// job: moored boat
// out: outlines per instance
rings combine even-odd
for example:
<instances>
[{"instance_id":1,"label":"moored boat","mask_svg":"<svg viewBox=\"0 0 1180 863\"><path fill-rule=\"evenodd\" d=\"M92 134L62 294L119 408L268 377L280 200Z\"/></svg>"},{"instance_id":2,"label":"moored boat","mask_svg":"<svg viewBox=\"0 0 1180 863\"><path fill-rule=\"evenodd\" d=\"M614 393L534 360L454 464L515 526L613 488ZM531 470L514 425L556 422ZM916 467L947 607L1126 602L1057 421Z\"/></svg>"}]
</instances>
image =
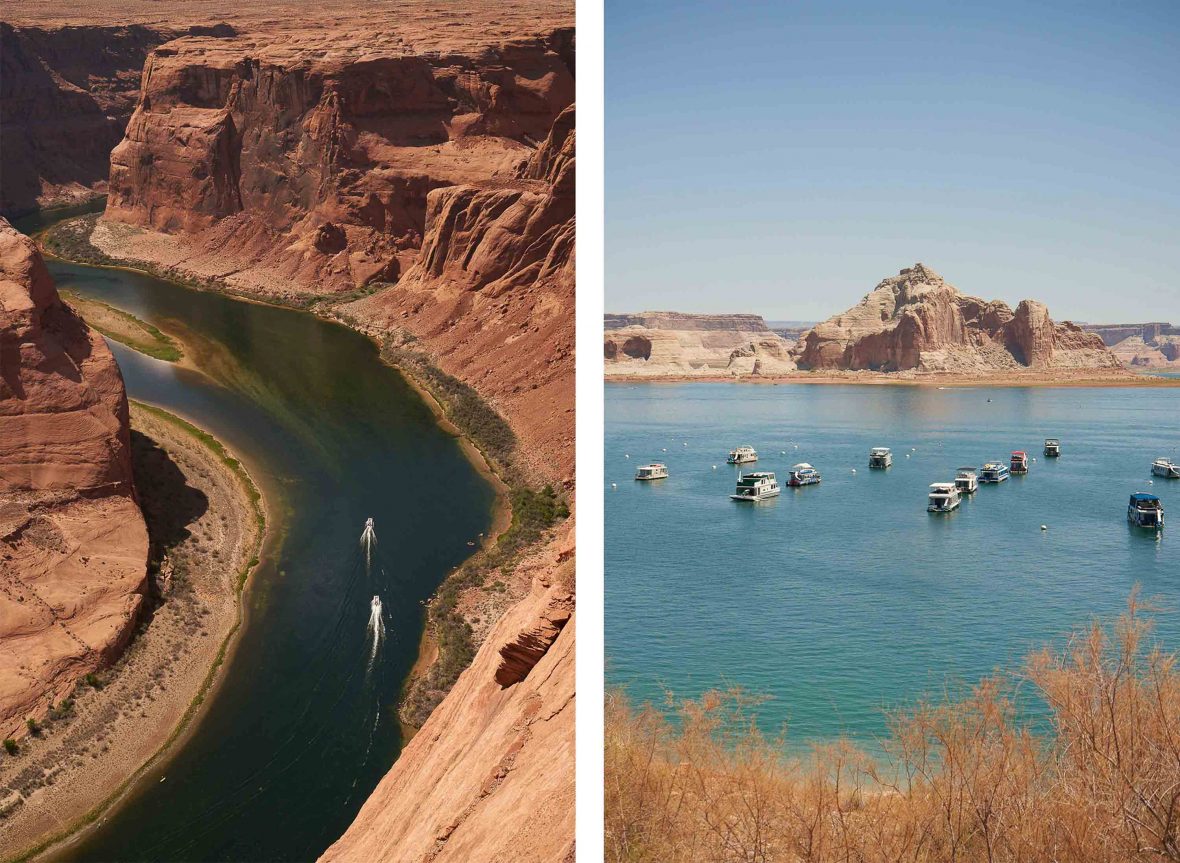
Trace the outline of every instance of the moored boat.
<instances>
[{"instance_id":1,"label":"moored boat","mask_svg":"<svg viewBox=\"0 0 1180 863\"><path fill-rule=\"evenodd\" d=\"M1164 524L1163 505L1157 496L1147 493L1139 492L1131 495L1128 506L1127 517L1130 522L1141 527L1158 530L1163 528Z\"/></svg>"},{"instance_id":2,"label":"moored boat","mask_svg":"<svg viewBox=\"0 0 1180 863\"><path fill-rule=\"evenodd\" d=\"M959 507L961 502L960 495L955 483L944 483L934 483L930 485L930 492L928 496L928 512L937 513L951 512Z\"/></svg>"},{"instance_id":3,"label":"moored boat","mask_svg":"<svg viewBox=\"0 0 1180 863\"><path fill-rule=\"evenodd\" d=\"M1043 453L1047 457L1058 457L1060 454L1060 441L1055 438L1049 438L1045 440Z\"/></svg>"},{"instance_id":4,"label":"moored boat","mask_svg":"<svg viewBox=\"0 0 1180 863\"><path fill-rule=\"evenodd\" d=\"M669 474L667 466L662 463L651 463L651 464L639 466L636 472L635 479L641 481L647 481L667 478Z\"/></svg>"},{"instance_id":5,"label":"moored boat","mask_svg":"<svg viewBox=\"0 0 1180 863\"><path fill-rule=\"evenodd\" d=\"M731 499L741 501L758 501L777 496L781 494L781 489L774 472L752 472L739 476L734 493L730 495Z\"/></svg>"},{"instance_id":6,"label":"moored boat","mask_svg":"<svg viewBox=\"0 0 1180 863\"><path fill-rule=\"evenodd\" d=\"M983 464L979 476L980 483L1001 483L1009 478L1009 467L1002 462L998 461L994 461Z\"/></svg>"},{"instance_id":7,"label":"moored boat","mask_svg":"<svg viewBox=\"0 0 1180 863\"><path fill-rule=\"evenodd\" d=\"M758 461L758 456L753 447L747 446L740 446L729 452L726 463L739 465Z\"/></svg>"},{"instance_id":8,"label":"moored boat","mask_svg":"<svg viewBox=\"0 0 1180 863\"><path fill-rule=\"evenodd\" d=\"M1023 451L1012 451L1010 461L1010 469L1011 473L1027 473L1029 463L1027 454Z\"/></svg>"},{"instance_id":9,"label":"moored boat","mask_svg":"<svg viewBox=\"0 0 1180 863\"><path fill-rule=\"evenodd\" d=\"M1155 460L1152 465L1151 472L1153 475L1167 478L1180 478L1180 464L1176 464L1167 458L1162 457Z\"/></svg>"},{"instance_id":10,"label":"moored boat","mask_svg":"<svg viewBox=\"0 0 1180 863\"><path fill-rule=\"evenodd\" d=\"M975 467L961 467L957 469L954 485L959 494L972 494L977 490L979 481Z\"/></svg>"},{"instance_id":11,"label":"moored boat","mask_svg":"<svg viewBox=\"0 0 1180 863\"><path fill-rule=\"evenodd\" d=\"M800 463L793 466L788 475L788 485L794 487L820 483L822 478L820 473L808 463Z\"/></svg>"},{"instance_id":12,"label":"moored boat","mask_svg":"<svg viewBox=\"0 0 1180 863\"><path fill-rule=\"evenodd\" d=\"M886 447L875 447L870 450L868 466L871 468L882 469L891 467L892 462L892 457L891 450Z\"/></svg>"}]
</instances>

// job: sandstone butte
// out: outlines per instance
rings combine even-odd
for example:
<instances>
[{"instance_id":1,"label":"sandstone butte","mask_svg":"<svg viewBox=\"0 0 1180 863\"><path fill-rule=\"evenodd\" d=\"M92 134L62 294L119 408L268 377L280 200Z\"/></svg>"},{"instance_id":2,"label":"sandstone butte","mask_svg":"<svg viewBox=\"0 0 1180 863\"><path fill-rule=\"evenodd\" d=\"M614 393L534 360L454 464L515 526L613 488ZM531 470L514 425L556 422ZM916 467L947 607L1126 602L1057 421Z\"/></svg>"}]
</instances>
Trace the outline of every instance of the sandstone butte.
<instances>
[{"instance_id":1,"label":"sandstone butte","mask_svg":"<svg viewBox=\"0 0 1180 863\"><path fill-rule=\"evenodd\" d=\"M121 373L105 342L63 303L33 243L0 218L0 737L22 737L27 718L42 719L51 703L70 695L80 678L115 658L130 638L146 588L148 536L134 493L130 452L128 407Z\"/></svg>"},{"instance_id":2,"label":"sandstone butte","mask_svg":"<svg viewBox=\"0 0 1180 863\"><path fill-rule=\"evenodd\" d=\"M33 0L11 0L4 14L33 57L5 81L17 91L36 79L61 91L55 98L97 101L118 90L119 105L135 104L129 116L107 110L122 136L111 152L107 209L92 241L106 251L267 299L302 302L326 298L339 318L381 340L389 336L425 352L444 370L471 385L507 418L517 436L520 460L534 479L573 486L574 270L574 46L572 5L520 0L447 4L408 0L347 0L330 8L302 0L281 0L262 6L191 0L168 5L132 0L118 6L84 0L56 12ZM574 632L573 519L521 567L532 579L532 591L497 623L456 685L405 749L350 828L326 855L333 860L464 860L553 861L573 859ZM45 202L60 188L101 190L104 183L75 168L71 149L28 107L18 131L42 150L29 196ZM79 39L76 28L96 30L98 44L122 27L147 29L141 76L131 56L109 75L88 47L69 65L61 54ZM103 126L92 112L69 133L99 135Z\"/></svg>"}]
</instances>

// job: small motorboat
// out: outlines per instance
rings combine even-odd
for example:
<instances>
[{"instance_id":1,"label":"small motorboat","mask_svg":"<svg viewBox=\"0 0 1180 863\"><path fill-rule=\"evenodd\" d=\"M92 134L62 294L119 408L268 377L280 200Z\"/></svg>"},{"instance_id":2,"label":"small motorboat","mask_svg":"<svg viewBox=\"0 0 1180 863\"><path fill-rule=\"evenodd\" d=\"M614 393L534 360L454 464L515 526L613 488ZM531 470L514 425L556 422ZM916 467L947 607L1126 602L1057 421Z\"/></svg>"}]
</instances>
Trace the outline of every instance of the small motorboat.
<instances>
[{"instance_id":1,"label":"small motorboat","mask_svg":"<svg viewBox=\"0 0 1180 863\"><path fill-rule=\"evenodd\" d=\"M820 473L808 463L800 463L793 466L788 475L788 485L794 487L820 483L822 478Z\"/></svg>"},{"instance_id":2,"label":"small motorboat","mask_svg":"<svg viewBox=\"0 0 1180 863\"><path fill-rule=\"evenodd\" d=\"M1162 457L1155 460L1152 465L1151 471L1152 475L1167 478L1180 478L1180 464L1176 464L1167 458Z\"/></svg>"},{"instance_id":3,"label":"small motorboat","mask_svg":"<svg viewBox=\"0 0 1180 863\"><path fill-rule=\"evenodd\" d=\"M664 463L653 463L637 467L635 479L641 481L647 481L667 478L669 475L667 467Z\"/></svg>"},{"instance_id":4,"label":"small motorboat","mask_svg":"<svg viewBox=\"0 0 1180 863\"><path fill-rule=\"evenodd\" d=\"M979 475L979 481L982 483L1000 483L1008 479L1010 472L1008 466L999 461L984 463Z\"/></svg>"},{"instance_id":5,"label":"small motorboat","mask_svg":"<svg viewBox=\"0 0 1180 863\"><path fill-rule=\"evenodd\" d=\"M728 464L738 465L755 462L759 459L757 453L752 446L740 446L729 452L727 459Z\"/></svg>"},{"instance_id":6,"label":"small motorboat","mask_svg":"<svg viewBox=\"0 0 1180 863\"><path fill-rule=\"evenodd\" d=\"M1058 457L1060 454L1060 441L1055 438L1049 438L1045 440L1043 453L1047 457Z\"/></svg>"},{"instance_id":7,"label":"small motorboat","mask_svg":"<svg viewBox=\"0 0 1180 863\"><path fill-rule=\"evenodd\" d=\"M733 500L754 502L781 495L781 489L774 472L753 472L739 476L734 493L729 496Z\"/></svg>"},{"instance_id":8,"label":"small motorboat","mask_svg":"<svg viewBox=\"0 0 1180 863\"><path fill-rule=\"evenodd\" d=\"M961 501L960 495L955 483L945 483L934 483L930 485L930 492L928 496L928 512L935 513L947 513L959 508Z\"/></svg>"},{"instance_id":9,"label":"small motorboat","mask_svg":"<svg viewBox=\"0 0 1180 863\"><path fill-rule=\"evenodd\" d=\"M1127 517L1132 524L1149 529L1159 530L1164 527L1164 520L1163 507L1159 497L1147 493L1139 492L1131 495L1128 506Z\"/></svg>"},{"instance_id":10,"label":"small motorboat","mask_svg":"<svg viewBox=\"0 0 1180 863\"><path fill-rule=\"evenodd\" d=\"M378 610L381 606L381 601L379 595L373 595L371 602L371 607Z\"/></svg>"},{"instance_id":11,"label":"small motorboat","mask_svg":"<svg viewBox=\"0 0 1180 863\"><path fill-rule=\"evenodd\" d=\"M1012 474L1023 474L1028 472L1028 468L1029 462L1027 453L1023 451L1012 451L1010 461L1010 469Z\"/></svg>"},{"instance_id":12,"label":"small motorboat","mask_svg":"<svg viewBox=\"0 0 1180 863\"><path fill-rule=\"evenodd\" d=\"M892 457L891 450L886 447L875 447L870 450L868 468L881 469L889 468L892 463Z\"/></svg>"},{"instance_id":13,"label":"small motorboat","mask_svg":"<svg viewBox=\"0 0 1180 863\"><path fill-rule=\"evenodd\" d=\"M978 478L975 467L961 467L957 469L954 485L960 495L967 494L973 494L978 488Z\"/></svg>"}]
</instances>

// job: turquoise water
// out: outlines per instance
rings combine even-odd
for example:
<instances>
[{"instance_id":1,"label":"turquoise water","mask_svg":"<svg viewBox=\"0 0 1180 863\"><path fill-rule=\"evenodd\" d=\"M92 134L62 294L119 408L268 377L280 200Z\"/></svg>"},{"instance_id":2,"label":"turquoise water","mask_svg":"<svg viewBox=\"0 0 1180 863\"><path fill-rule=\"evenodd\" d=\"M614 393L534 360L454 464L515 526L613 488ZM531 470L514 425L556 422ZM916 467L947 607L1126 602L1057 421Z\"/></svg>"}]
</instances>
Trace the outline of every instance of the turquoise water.
<instances>
[{"instance_id":1,"label":"turquoise water","mask_svg":"<svg viewBox=\"0 0 1180 863\"><path fill-rule=\"evenodd\" d=\"M170 330L182 331L199 372L179 368L113 344L130 396L172 409L216 435L245 460L269 499L271 535L262 564L250 578L247 622L234 655L195 733L90 834L57 857L79 861L313 860L340 836L400 751L402 741L395 708L402 685L416 657L427 600L450 569L472 553L472 543L489 524L494 492L465 458L456 439L442 432L426 405L397 372L380 362L375 346L359 334L300 312L237 301L215 293L193 291L148 276L50 261L58 285L111 304ZM387 639L370 668L367 625L372 594L382 595ZM374 517L378 542L370 572L360 555L359 538L367 517Z\"/></svg>"},{"instance_id":2,"label":"turquoise water","mask_svg":"<svg viewBox=\"0 0 1180 863\"><path fill-rule=\"evenodd\" d=\"M1180 462L1180 389L945 389L909 387L707 384L611 384L606 387L605 494L607 683L624 686L635 699L661 703L665 690L688 698L712 688L736 685L769 698L758 713L769 731L788 721L793 740L822 740L844 735L865 740L886 731L883 710L972 681L998 668L1015 668L1030 649L1061 640L1078 625L1119 613L1136 583L1171 609L1157 617L1157 636L1180 649L1180 480L1149 482L1151 461L1164 454ZM784 474L793 463L807 461L824 473L822 485L785 490L777 499L753 505L729 501L738 469L725 464L726 451L746 442L760 451L756 468ZM955 514L926 513L927 485L953 479L955 468L1006 456L1018 448L1036 458L1027 476L980 488ZM1161 537L1128 525L1125 515L1129 494L1142 489L1160 494L1170 522ZM647 484L632 480L636 464L666 460L671 478ZM871 446L891 446L895 465L886 472L866 468ZM1043 439L1061 437L1063 454L1056 461L1041 456Z\"/></svg>"}]
</instances>

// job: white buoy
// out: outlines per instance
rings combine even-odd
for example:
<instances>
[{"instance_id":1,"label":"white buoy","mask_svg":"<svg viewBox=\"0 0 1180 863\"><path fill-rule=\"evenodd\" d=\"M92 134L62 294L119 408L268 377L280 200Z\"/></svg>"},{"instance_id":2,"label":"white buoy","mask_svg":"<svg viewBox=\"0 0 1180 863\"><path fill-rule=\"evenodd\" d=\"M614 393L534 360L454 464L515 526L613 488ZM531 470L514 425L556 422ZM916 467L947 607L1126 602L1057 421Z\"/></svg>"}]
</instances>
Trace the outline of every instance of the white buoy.
<instances>
[{"instance_id":1,"label":"white buoy","mask_svg":"<svg viewBox=\"0 0 1180 863\"><path fill-rule=\"evenodd\" d=\"M617 489L617 483L612 482L611 485L612 489Z\"/></svg>"},{"instance_id":2,"label":"white buoy","mask_svg":"<svg viewBox=\"0 0 1180 863\"><path fill-rule=\"evenodd\" d=\"M855 468L854 467L851 471L852 474L856 474L857 472Z\"/></svg>"},{"instance_id":3,"label":"white buoy","mask_svg":"<svg viewBox=\"0 0 1180 863\"><path fill-rule=\"evenodd\" d=\"M717 469L717 465L714 464L712 467L713 470L715 470Z\"/></svg>"},{"instance_id":4,"label":"white buoy","mask_svg":"<svg viewBox=\"0 0 1180 863\"><path fill-rule=\"evenodd\" d=\"M785 455L785 451L780 451L781 456L782 455Z\"/></svg>"},{"instance_id":5,"label":"white buoy","mask_svg":"<svg viewBox=\"0 0 1180 863\"><path fill-rule=\"evenodd\" d=\"M625 454L625 458L628 459L630 458L630 456L629 454Z\"/></svg>"},{"instance_id":6,"label":"white buoy","mask_svg":"<svg viewBox=\"0 0 1180 863\"><path fill-rule=\"evenodd\" d=\"M1047 525L1043 524L1040 527L1041 531L1047 531Z\"/></svg>"},{"instance_id":7,"label":"white buoy","mask_svg":"<svg viewBox=\"0 0 1180 863\"><path fill-rule=\"evenodd\" d=\"M667 452L667 448L662 448L662 452Z\"/></svg>"},{"instance_id":8,"label":"white buoy","mask_svg":"<svg viewBox=\"0 0 1180 863\"><path fill-rule=\"evenodd\" d=\"M689 443L685 442L684 441L683 446L687 447Z\"/></svg>"},{"instance_id":9,"label":"white buoy","mask_svg":"<svg viewBox=\"0 0 1180 863\"><path fill-rule=\"evenodd\" d=\"M910 458L910 454L908 452L905 456L906 458Z\"/></svg>"}]
</instances>

